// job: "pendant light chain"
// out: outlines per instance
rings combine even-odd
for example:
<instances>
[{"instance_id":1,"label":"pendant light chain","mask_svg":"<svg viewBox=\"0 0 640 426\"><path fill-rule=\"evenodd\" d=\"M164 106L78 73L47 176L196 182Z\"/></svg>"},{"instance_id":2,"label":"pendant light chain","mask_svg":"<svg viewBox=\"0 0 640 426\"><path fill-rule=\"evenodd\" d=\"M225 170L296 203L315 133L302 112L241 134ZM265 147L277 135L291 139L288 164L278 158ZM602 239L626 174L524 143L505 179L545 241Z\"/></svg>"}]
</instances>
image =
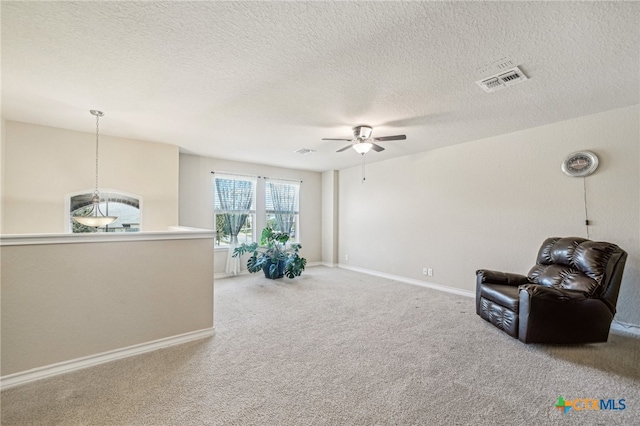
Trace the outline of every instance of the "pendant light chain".
<instances>
[{"instance_id":1,"label":"pendant light chain","mask_svg":"<svg viewBox=\"0 0 640 426\"><path fill-rule=\"evenodd\" d=\"M95 179L95 185L94 196L98 196L99 192L98 191L99 186L98 182L99 172L99 118L105 114L101 111L97 110L90 110L90 113L96 117L96 156Z\"/></svg>"},{"instance_id":2,"label":"pendant light chain","mask_svg":"<svg viewBox=\"0 0 640 426\"><path fill-rule=\"evenodd\" d=\"M116 221L118 216L109 216L107 199L107 216L104 215L100 209L99 182L98 184L99 172L99 118L105 114L101 111L95 110L90 110L90 113L96 117L96 147L95 170L95 188L92 200L92 208L86 215L82 216L73 217L74 220L82 225L95 228L106 227L108 233L108 225Z\"/></svg>"}]
</instances>

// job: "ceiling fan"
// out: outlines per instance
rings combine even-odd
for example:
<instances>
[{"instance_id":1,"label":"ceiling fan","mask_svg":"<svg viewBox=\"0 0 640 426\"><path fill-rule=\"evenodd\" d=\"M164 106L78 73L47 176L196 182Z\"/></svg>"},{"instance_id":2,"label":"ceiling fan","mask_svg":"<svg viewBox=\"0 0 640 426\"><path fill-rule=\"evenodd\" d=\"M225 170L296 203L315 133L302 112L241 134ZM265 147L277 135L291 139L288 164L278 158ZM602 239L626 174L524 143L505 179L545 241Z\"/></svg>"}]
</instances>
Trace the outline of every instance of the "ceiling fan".
<instances>
[{"instance_id":1,"label":"ceiling fan","mask_svg":"<svg viewBox=\"0 0 640 426\"><path fill-rule=\"evenodd\" d=\"M405 140L407 135L400 135L372 138L371 139L372 130L373 130L371 126L361 125L353 128L354 139L346 139L324 138L321 140L344 141L348 141L352 143L336 151L338 152L342 152L352 147L357 152L363 155L371 149L377 152L382 152L385 148L384 148L374 142L392 141L395 140Z\"/></svg>"}]
</instances>

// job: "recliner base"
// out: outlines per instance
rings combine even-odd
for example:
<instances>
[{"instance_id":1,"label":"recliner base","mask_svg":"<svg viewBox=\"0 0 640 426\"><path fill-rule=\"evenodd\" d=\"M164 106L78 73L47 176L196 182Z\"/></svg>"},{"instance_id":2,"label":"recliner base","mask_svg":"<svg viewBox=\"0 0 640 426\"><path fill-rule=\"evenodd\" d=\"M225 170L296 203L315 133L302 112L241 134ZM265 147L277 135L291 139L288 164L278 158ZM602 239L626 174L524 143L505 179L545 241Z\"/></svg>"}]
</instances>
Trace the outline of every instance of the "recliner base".
<instances>
[{"instance_id":1,"label":"recliner base","mask_svg":"<svg viewBox=\"0 0 640 426\"><path fill-rule=\"evenodd\" d=\"M504 307L485 298L481 297L478 309L479 309L478 314L484 319L513 337L518 339L518 314Z\"/></svg>"}]
</instances>

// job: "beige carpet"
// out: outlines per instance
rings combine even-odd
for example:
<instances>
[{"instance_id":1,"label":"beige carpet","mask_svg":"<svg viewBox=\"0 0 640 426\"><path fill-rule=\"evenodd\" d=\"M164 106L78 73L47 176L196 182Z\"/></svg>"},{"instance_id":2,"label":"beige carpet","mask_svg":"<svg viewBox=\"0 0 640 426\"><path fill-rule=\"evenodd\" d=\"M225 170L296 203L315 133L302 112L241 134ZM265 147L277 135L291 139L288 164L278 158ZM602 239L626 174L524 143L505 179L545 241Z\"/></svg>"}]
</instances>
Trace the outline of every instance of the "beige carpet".
<instances>
[{"instance_id":1,"label":"beige carpet","mask_svg":"<svg viewBox=\"0 0 640 426\"><path fill-rule=\"evenodd\" d=\"M613 334L607 344L564 346L525 345L501 332L475 314L473 299L343 270L315 266L294 280L270 281L256 274L216 281L216 335L212 338L177 346L32 383L2 392L2 425L449 425L640 424L640 340ZM625 411L570 411L564 415L553 407L560 395L565 398L626 399Z\"/></svg>"}]
</instances>

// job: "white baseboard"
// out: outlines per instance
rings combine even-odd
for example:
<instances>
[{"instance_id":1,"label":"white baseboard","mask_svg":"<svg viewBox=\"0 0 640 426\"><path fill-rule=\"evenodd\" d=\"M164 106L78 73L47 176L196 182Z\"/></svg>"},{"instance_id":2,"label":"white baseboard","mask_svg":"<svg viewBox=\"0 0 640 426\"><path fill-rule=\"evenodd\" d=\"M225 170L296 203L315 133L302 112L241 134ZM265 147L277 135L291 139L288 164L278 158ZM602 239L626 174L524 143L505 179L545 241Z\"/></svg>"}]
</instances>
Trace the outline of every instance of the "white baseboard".
<instances>
[{"instance_id":1,"label":"white baseboard","mask_svg":"<svg viewBox=\"0 0 640 426\"><path fill-rule=\"evenodd\" d=\"M640 338L640 326L632 324L625 323L614 320L611 325L611 332L612 332L637 338Z\"/></svg>"},{"instance_id":2,"label":"white baseboard","mask_svg":"<svg viewBox=\"0 0 640 426\"><path fill-rule=\"evenodd\" d=\"M432 283L394 275L358 267L342 264L337 265L341 268L376 276L414 285L425 287L460 295L475 298L475 291L464 290ZM621 322L614 320L611 325L611 331L617 334L621 334L633 337L640 338L640 326Z\"/></svg>"},{"instance_id":3,"label":"white baseboard","mask_svg":"<svg viewBox=\"0 0 640 426\"><path fill-rule=\"evenodd\" d=\"M385 273L363 268L342 264L338 264L338 267L350 270L397 281L405 283L438 290L463 296L475 298L475 291L465 290L418 280L400 276Z\"/></svg>"},{"instance_id":4,"label":"white baseboard","mask_svg":"<svg viewBox=\"0 0 640 426\"><path fill-rule=\"evenodd\" d=\"M214 274L214 281L217 280L222 279L231 278L236 276L247 275L250 273L245 269L246 270L242 270L239 274L234 275L228 274L224 272L222 273Z\"/></svg>"},{"instance_id":5,"label":"white baseboard","mask_svg":"<svg viewBox=\"0 0 640 426\"><path fill-rule=\"evenodd\" d=\"M119 359L144 353L212 336L214 333L214 327L183 334L114 350L45 366L0 377L0 390L2 390L49 377L78 370Z\"/></svg>"}]
</instances>

